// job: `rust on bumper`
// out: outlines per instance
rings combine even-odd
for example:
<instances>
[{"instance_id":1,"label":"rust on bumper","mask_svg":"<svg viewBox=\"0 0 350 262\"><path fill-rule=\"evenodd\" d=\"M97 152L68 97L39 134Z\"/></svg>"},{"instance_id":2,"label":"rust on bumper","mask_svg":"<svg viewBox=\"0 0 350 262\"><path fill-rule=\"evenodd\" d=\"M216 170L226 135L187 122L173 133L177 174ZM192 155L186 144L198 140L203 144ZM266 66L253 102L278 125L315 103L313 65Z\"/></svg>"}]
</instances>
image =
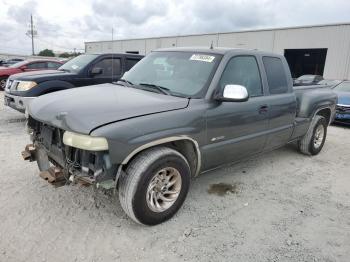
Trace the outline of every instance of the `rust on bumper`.
<instances>
[{"instance_id":1,"label":"rust on bumper","mask_svg":"<svg viewBox=\"0 0 350 262\"><path fill-rule=\"evenodd\" d=\"M25 150L21 152L21 154L23 158L23 159L27 161L27 160L31 162L36 160L35 155L36 148L35 147L33 144L28 144L27 146L26 144Z\"/></svg>"},{"instance_id":2,"label":"rust on bumper","mask_svg":"<svg viewBox=\"0 0 350 262\"><path fill-rule=\"evenodd\" d=\"M56 186L60 186L65 184L66 182L66 180L62 171L60 168L53 166L48 169L48 170L40 172L40 177L47 181L51 184Z\"/></svg>"}]
</instances>

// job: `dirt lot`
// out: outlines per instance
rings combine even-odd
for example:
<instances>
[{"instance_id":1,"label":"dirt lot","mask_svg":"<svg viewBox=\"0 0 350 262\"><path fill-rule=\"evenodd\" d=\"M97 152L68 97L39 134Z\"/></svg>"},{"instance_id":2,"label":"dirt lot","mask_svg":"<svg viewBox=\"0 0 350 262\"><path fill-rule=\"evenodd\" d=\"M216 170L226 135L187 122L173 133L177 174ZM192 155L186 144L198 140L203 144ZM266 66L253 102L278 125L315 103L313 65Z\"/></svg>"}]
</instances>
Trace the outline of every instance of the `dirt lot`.
<instances>
[{"instance_id":1,"label":"dirt lot","mask_svg":"<svg viewBox=\"0 0 350 262\"><path fill-rule=\"evenodd\" d=\"M28 142L28 137L24 130L24 119L22 115L2 106L3 97L1 93L0 101L0 261L162 261L350 261L350 128L330 126L326 144L321 154L315 157L306 157L296 152L294 146L289 146L248 161L202 175L193 181L189 195L183 207L173 219L159 226L149 227L137 225L124 214L116 196L88 188L69 186L55 189L39 177L36 164L24 162L19 153ZM233 186L227 186L228 192L220 196L212 184L223 183Z\"/></svg>"}]
</instances>

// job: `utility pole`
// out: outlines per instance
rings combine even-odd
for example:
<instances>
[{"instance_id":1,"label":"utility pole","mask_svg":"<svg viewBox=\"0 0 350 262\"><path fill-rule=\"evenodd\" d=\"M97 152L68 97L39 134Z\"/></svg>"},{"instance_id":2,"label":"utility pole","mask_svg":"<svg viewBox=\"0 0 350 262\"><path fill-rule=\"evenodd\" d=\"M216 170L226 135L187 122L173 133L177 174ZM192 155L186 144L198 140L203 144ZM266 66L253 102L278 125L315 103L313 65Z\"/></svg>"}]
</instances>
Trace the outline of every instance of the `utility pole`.
<instances>
[{"instance_id":1,"label":"utility pole","mask_svg":"<svg viewBox=\"0 0 350 262\"><path fill-rule=\"evenodd\" d=\"M34 46L34 32L33 17L31 13L31 26L30 28L31 32L30 32L32 44L32 55L35 55Z\"/></svg>"},{"instance_id":2,"label":"utility pole","mask_svg":"<svg viewBox=\"0 0 350 262\"><path fill-rule=\"evenodd\" d=\"M37 31L35 29L33 21L33 16L31 13L30 22L30 27L28 31L27 30L26 35L30 37L31 38L32 46L32 55L35 55L34 41L34 37L38 36L37 35Z\"/></svg>"}]
</instances>

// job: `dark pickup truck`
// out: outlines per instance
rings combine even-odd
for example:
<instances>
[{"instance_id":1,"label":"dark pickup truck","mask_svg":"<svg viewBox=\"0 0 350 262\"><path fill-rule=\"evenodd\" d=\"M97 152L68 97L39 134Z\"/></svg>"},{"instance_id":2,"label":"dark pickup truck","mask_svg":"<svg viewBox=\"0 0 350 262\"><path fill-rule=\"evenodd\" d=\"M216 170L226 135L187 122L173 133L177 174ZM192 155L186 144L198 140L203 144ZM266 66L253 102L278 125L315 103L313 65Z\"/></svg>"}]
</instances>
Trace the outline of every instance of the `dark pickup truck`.
<instances>
[{"instance_id":1,"label":"dark pickup truck","mask_svg":"<svg viewBox=\"0 0 350 262\"><path fill-rule=\"evenodd\" d=\"M283 56L253 50L173 48L151 52L115 84L105 84L101 96L101 85L63 91L58 94L49 94L36 99L29 108L28 130L32 141L22 153L24 159L38 162L40 176L55 185L81 183L109 189L118 189L121 205L126 213L136 222L148 225L158 224L172 217L183 204L189 189L191 177L220 166L278 148L292 142L297 142L300 152L311 156L320 152L325 142L328 126L334 116L337 97L330 88L304 89L300 86L295 92L287 62Z\"/></svg>"},{"instance_id":2,"label":"dark pickup truck","mask_svg":"<svg viewBox=\"0 0 350 262\"><path fill-rule=\"evenodd\" d=\"M36 97L53 92L72 88L113 82L118 80L122 75L136 64L144 56L131 54L114 54L89 54L81 55L70 60L56 70L36 72L20 73L9 77L5 87L5 105L24 113L31 101Z\"/></svg>"}]
</instances>

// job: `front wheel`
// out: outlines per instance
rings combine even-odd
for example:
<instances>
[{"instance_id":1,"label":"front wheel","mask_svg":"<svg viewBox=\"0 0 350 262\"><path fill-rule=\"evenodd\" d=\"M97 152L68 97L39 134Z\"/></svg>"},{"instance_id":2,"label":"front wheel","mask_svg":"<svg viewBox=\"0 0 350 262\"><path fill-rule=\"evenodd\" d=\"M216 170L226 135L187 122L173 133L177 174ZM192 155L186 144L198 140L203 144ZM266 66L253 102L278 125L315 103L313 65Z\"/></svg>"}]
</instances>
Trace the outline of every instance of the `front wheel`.
<instances>
[{"instance_id":1,"label":"front wheel","mask_svg":"<svg viewBox=\"0 0 350 262\"><path fill-rule=\"evenodd\" d=\"M7 77L1 77L0 80L0 91L6 90L5 89L6 85Z\"/></svg>"},{"instance_id":2,"label":"front wheel","mask_svg":"<svg viewBox=\"0 0 350 262\"><path fill-rule=\"evenodd\" d=\"M52 166L50 163L47 152L42 148L38 146L36 146L35 157L38 167L40 171L46 171Z\"/></svg>"},{"instance_id":3,"label":"front wheel","mask_svg":"<svg viewBox=\"0 0 350 262\"><path fill-rule=\"evenodd\" d=\"M120 177L119 186L119 197L122 208L127 214L131 218L136 222L147 225L155 225L163 222L171 218L179 209L182 205L187 195L189 189L191 173L189 165L185 157L177 151L166 147L157 147L145 151L139 154L129 165L125 173Z\"/></svg>"},{"instance_id":4,"label":"front wheel","mask_svg":"<svg viewBox=\"0 0 350 262\"><path fill-rule=\"evenodd\" d=\"M298 143L299 151L304 154L309 155L317 155L321 150L322 149L326 139L327 132L327 128L328 124L326 118L322 116L318 115L316 115L312 120L308 131L304 136Z\"/></svg>"}]
</instances>

